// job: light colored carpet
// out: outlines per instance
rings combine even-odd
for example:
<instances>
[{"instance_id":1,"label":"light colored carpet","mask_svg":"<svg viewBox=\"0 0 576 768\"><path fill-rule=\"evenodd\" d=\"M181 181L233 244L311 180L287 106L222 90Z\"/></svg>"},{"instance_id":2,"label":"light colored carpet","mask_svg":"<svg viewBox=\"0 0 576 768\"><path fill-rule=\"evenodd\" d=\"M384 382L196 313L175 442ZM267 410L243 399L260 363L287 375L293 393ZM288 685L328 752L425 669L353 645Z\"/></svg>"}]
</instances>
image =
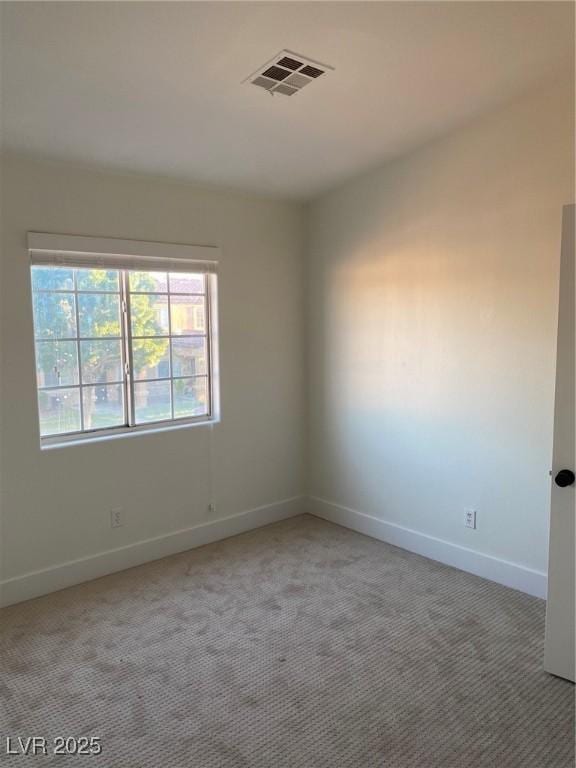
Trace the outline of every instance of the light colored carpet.
<instances>
[{"instance_id":1,"label":"light colored carpet","mask_svg":"<svg viewBox=\"0 0 576 768\"><path fill-rule=\"evenodd\" d=\"M1 738L7 735L97 735L105 747L101 758L0 757L0 765L73 765L124 768L566 768L573 766L574 686L542 672L544 602L433 562L312 517L303 516L10 608L1 613Z\"/></svg>"}]
</instances>

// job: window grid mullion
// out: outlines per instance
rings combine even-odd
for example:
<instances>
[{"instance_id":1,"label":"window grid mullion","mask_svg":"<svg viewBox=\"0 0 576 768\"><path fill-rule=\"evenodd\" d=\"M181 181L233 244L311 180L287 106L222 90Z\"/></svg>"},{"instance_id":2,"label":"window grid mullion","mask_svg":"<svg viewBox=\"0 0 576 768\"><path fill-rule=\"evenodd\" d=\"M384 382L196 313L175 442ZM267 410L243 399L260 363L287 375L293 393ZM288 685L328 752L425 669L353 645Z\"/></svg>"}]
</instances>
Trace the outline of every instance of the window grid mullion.
<instances>
[{"instance_id":1,"label":"window grid mullion","mask_svg":"<svg viewBox=\"0 0 576 768\"><path fill-rule=\"evenodd\" d=\"M36 288L32 290L37 294L60 294L73 293L75 289L73 288L54 288L36 289ZM79 291L84 294L103 295L116 295L120 292L117 290L107 290L85 289L80 288Z\"/></svg>"},{"instance_id":2,"label":"window grid mullion","mask_svg":"<svg viewBox=\"0 0 576 768\"><path fill-rule=\"evenodd\" d=\"M146 378L139 379L136 383L142 384L146 383L169 382L172 380L179 381L177 380L200 379L205 379L209 378L208 374L194 374L190 375L187 375L171 377L170 376L166 377ZM98 382L93 384L86 384L85 387L92 386L102 386ZM44 389L55 389L58 387L45 387ZM60 388L67 388L74 385L66 385ZM108 382L111 384L117 384L123 382Z\"/></svg>"},{"instance_id":3,"label":"window grid mullion","mask_svg":"<svg viewBox=\"0 0 576 768\"><path fill-rule=\"evenodd\" d=\"M120 381L116 381L94 382L82 384L82 388L86 389L98 387L118 385L124 385L124 378ZM77 384L70 384L49 386L37 387L38 392L67 389L79 389L81 384Z\"/></svg>"},{"instance_id":4,"label":"window grid mullion","mask_svg":"<svg viewBox=\"0 0 576 768\"><path fill-rule=\"evenodd\" d=\"M77 340L77 339L82 342L87 341L91 341L102 342L123 340L123 336L98 336L94 337L86 336L79 336L75 337L61 337L63 338L48 337L44 338L40 337L36 337L34 340L39 343L52 343L73 342Z\"/></svg>"},{"instance_id":5,"label":"window grid mullion","mask_svg":"<svg viewBox=\"0 0 576 768\"><path fill-rule=\"evenodd\" d=\"M204 288L204 293L205 297L204 302L205 326L204 329L205 333L206 365L206 370L208 375L207 388L208 401L207 406L208 417L211 417L213 409L213 397L212 388L213 384L212 367L212 353L211 346L212 340L211 317L211 303L209 293L208 274L203 274Z\"/></svg>"},{"instance_id":6,"label":"window grid mullion","mask_svg":"<svg viewBox=\"0 0 576 768\"><path fill-rule=\"evenodd\" d=\"M195 334L175 334L171 337L167 334L160 335L140 336L132 336L133 341L142 340L146 341L149 340L167 339L172 338L175 340L186 339L205 339L207 334L203 333L199 333ZM100 337L103 338L114 338L112 337ZM37 340L42 341L42 338ZM67 339L61 339L64 341Z\"/></svg>"},{"instance_id":7,"label":"window grid mullion","mask_svg":"<svg viewBox=\"0 0 576 768\"><path fill-rule=\"evenodd\" d=\"M74 298L75 306L76 328L76 343L77 349L78 371L79 393L79 402L81 422L81 431L84 432L84 410L83 399L82 376L82 364L80 342L80 331L78 298L77 279L77 269L73 269L74 279Z\"/></svg>"},{"instance_id":8,"label":"window grid mullion","mask_svg":"<svg viewBox=\"0 0 576 768\"><path fill-rule=\"evenodd\" d=\"M135 426L135 401L134 378L132 341L131 311L130 294L128 282L129 278L127 270L122 270L122 281L124 329L124 347L126 364L124 375L126 384L125 387L127 402L128 426Z\"/></svg>"},{"instance_id":9,"label":"window grid mullion","mask_svg":"<svg viewBox=\"0 0 576 768\"><path fill-rule=\"evenodd\" d=\"M173 365L172 342L171 304L170 278L168 275L168 281L167 285L168 289L168 322L169 344L169 354L170 376L170 389L171 411L171 419L174 420L174 384L173 380L174 378Z\"/></svg>"}]
</instances>

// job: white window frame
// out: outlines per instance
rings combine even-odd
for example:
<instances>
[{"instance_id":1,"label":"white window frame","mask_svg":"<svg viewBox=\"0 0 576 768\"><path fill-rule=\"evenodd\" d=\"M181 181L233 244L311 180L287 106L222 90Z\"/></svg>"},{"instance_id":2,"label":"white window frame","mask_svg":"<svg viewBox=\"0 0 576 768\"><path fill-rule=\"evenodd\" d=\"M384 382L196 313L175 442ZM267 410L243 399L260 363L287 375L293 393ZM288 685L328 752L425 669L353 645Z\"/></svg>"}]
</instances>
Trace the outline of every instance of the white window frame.
<instances>
[{"instance_id":1,"label":"white window frame","mask_svg":"<svg viewBox=\"0 0 576 768\"><path fill-rule=\"evenodd\" d=\"M124 383L125 389L125 407L128 424L115 427L93 429L40 437L41 449L147 433L159 432L204 424L212 424L220 420L217 294L217 270L220 253L217 247L178 244L29 232L27 238L31 266L53 266L120 270L120 297L122 301L122 334L125 363ZM129 270L148 271L202 273L205 277L207 360L209 409L207 415L177 418L135 425L132 396L134 383L130 361L132 349L129 324L130 298L126 277Z\"/></svg>"}]
</instances>

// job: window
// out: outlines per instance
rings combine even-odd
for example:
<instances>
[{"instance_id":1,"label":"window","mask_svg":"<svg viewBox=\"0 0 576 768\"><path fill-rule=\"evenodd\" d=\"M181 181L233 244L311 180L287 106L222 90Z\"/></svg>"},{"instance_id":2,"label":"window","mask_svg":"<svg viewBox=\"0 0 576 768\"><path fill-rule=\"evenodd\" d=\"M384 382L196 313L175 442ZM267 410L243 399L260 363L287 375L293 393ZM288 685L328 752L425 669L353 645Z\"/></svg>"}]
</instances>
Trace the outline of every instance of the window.
<instances>
[{"instance_id":1,"label":"window","mask_svg":"<svg viewBox=\"0 0 576 768\"><path fill-rule=\"evenodd\" d=\"M51 444L75 439L214 420L216 409L213 372L215 351L213 314L215 275L201 262L144 260L145 269L131 268L142 264L141 259L118 256L108 257L61 252L57 261L54 253L32 250L31 272L40 433L43 444Z\"/></svg>"}]
</instances>

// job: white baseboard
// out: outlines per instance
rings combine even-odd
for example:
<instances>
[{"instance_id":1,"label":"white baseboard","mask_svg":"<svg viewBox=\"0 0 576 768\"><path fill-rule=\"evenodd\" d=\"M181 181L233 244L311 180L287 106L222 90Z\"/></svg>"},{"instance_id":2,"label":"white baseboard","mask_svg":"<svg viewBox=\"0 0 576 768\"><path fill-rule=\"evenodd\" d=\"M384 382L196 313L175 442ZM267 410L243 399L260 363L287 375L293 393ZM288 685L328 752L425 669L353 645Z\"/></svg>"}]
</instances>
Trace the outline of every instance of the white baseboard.
<instances>
[{"instance_id":1,"label":"white baseboard","mask_svg":"<svg viewBox=\"0 0 576 768\"><path fill-rule=\"evenodd\" d=\"M547 574L518 564L493 557L371 516L316 497L309 498L295 497L218 520L212 521L95 555L26 574L0 582L0 607L20 602L213 542L306 512L396 546L532 595L545 599L547 590Z\"/></svg>"},{"instance_id":2,"label":"white baseboard","mask_svg":"<svg viewBox=\"0 0 576 768\"><path fill-rule=\"evenodd\" d=\"M0 606L6 606L46 594L167 556L191 549L306 512L306 503L302 497L294 497L218 520L206 522L195 526L108 551L16 577L0 582Z\"/></svg>"},{"instance_id":3,"label":"white baseboard","mask_svg":"<svg viewBox=\"0 0 576 768\"><path fill-rule=\"evenodd\" d=\"M547 574L507 561L397 525L316 497L311 497L308 501L308 512L314 515L364 534L418 554L540 598L546 598L547 588Z\"/></svg>"}]
</instances>

